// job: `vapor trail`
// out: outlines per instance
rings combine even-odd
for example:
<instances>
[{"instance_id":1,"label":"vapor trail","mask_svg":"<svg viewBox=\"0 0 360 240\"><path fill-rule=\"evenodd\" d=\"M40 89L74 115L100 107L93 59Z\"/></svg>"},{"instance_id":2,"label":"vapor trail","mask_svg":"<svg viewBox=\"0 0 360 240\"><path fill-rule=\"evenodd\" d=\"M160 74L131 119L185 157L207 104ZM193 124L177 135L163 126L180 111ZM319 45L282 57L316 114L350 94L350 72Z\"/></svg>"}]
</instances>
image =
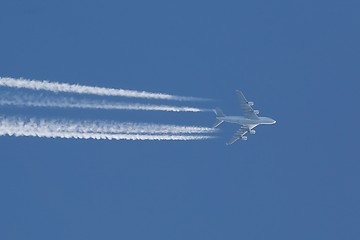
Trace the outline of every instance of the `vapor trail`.
<instances>
[{"instance_id":1,"label":"vapor trail","mask_svg":"<svg viewBox=\"0 0 360 240\"><path fill-rule=\"evenodd\" d=\"M53 82L34 80L29 80L21 78L19 79L4 77L0 77L0 86L14 88L21 88L35 90L42 90L54 92L62 92L82 94L89 94L105 96L114 96L134 98L159 99L167 100L190 101L201 101L206 100L201 98L178 96L161 93L156 93L141 91L130 90L109 88L89 86L80 85L64 83Z\"/></svg>"},{"instance_id":2,"label":"vapor trail","mask_svg":"<svg viewBox=\"0 0 360 240\"><path fill-rule=\"evenodd\" d=\"M213 136L193 135L197 133L210 133L214 131L212 128L207 128L187 126L165 125L138 123L121 123L101 121L78 121L60 120L32 119L0 117L0 135L19 136L48 137L46 138L68 138L91 139L127 140L203 140L211 138ZM185 135L187 134L194 134L192 135Z\"/></svg>"},{"instance_id":3,"label":"vapor trail","mask_svg":"<svg viewBox=\"0 0 360 240\"><path fill-rule=\"evenodd\" d=\"M18 136L37 137L53 138L80 139L94 139L101 140L103 139L112 140L170 140L184 141L193 140L203 140L210 139L210 136L197 136L175 135L176 136L168 135L155 135L133 134L113 134L91 133L65 132L50 132L46 130L41 129L31 130L19 128L11 129L5 129L2 127L0 127L0 135L4 136L6 135L11 136L15 136L20 137Z\"/></svg>"},{"instance_id":4,"label":"vapor trail","mask_svg":"<svg viewBox=\"0 0 360 240\"><path fill-rule=\"evenodd\" d=\"M78 99L66 97L48 97L29 95L12 95L6 94L4 95L0 95L0 105L4 106L8 105L13 106L38 107L45 107L68 108L93 109L116 110L134 110L157 111L186 112L198 112L209 111L209 110L197 108L183 106L181 107L165 105L142 104L138 103L127 103L104 101L106 100L101 101L82 99Z\"/></svg>"}]
</instances>

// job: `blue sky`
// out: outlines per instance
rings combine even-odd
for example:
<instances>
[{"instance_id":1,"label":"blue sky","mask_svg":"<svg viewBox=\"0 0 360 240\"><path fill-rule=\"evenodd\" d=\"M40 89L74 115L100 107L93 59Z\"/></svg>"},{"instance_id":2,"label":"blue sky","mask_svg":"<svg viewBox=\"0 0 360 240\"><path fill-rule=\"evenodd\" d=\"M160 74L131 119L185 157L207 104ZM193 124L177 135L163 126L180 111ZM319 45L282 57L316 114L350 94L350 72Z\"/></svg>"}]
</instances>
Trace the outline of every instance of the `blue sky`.
<instances>
[{"instance_id":1,"label":"blue sky","mask_svg":"<svg viewBox=\"0 0 360 240\"><path fill-rule=\"evenodd\" d=\"M233 125L222 125L218 139L207 141L187 142L111 141L0 137L0 239L264 239L357 239L360 233L359 227L360 209L358 144L359 102L360 14L358 1L223 1L41 1L3 0L0 4L0 76L6 76L167 93L178 95L212 98L214 102L188 104L193 106L210 107L221 106L226 114L241 114L234 89L241 89L249 100L253 100L261 115L277 119L276 125L258 127L256 135L229 147L224 144L238 127ZM46 109L1 107L2 115L95 119L211 126L215 117L213 113L179 113Z\"/></svg>"}]
</instances>

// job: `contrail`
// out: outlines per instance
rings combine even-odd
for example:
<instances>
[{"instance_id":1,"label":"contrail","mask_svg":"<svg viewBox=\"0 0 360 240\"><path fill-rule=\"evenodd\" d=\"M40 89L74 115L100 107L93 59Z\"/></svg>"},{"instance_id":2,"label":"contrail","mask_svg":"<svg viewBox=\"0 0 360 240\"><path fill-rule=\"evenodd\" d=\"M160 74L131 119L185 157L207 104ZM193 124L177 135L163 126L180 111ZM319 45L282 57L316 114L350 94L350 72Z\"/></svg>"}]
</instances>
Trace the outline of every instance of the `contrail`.
<instances>
[{"instance_id":1,"label":"contrail","mask_svg":"<svg viewBox=\"0 0 360 240\"><path fill-rule=\"evenodd\" d=\"M24 95L20 95L0 94L0 105L5 106L13 106L36 107L45 107L68 108L93 109L114 110L134 110L157 111L182 112L199 112L210 111L210 110L184 106L180 107L175 106L163 105L144 104L136 103L130 103L112 102L103 100L101 101L95 100L79 99L68 97L50 97L44 96Z\"/></svg>"},{"instance_id":2,"label":"contrail","mask_svg":"<svg viewBox=\"0 0 360 240\"><path fill-rule=\"evenodd\" d=\"M64 132L69 131L87 133L85 132L102 133L124 133L131 134L129 133L156 134L183 134L206 133L213 133L217 131L217 129L203 127L189 126L169 125L163 124L141 123L124 122L106 121L79 121L59 119L55 120L41 119L29 118L31 119L0 117L0 125L10 127L16 125L24 126L35 129L40 126L42 127L46 126L49 131L59 131Z\"/></svg>"},{"instance_id":3,"label":"contrail","mask_svg":"<svg viewBox=\"0 0 360 240\"><path fill-rule=\"evenodd\" d=\"M28 119L11 117L0 117L0 135L19 136L45 137L50 138L67 138L90 139L128 140L180 140L184 141L189 140L203 140L213 138L213 136L199 135L193 135L197 133L210 133L214 132L214 129L210 128L187 126L164 125L141 123L121 123L102 121L81 121L59 120L33 119L35 118ZM185 135L187 134L194 134L192 135Z\"/></svg>"},{"instance_id":4,"label":"contrail","mask_svg":"<svg viewBox=\"0 0 360 240\"><path fill-rule=\"evenodd\" d=\"M0 127L0 135L5 136L5 135L12 136L18 136L37 137L54 138L79 139L114 140L169 140L185 141L192 140L205 140L213 137L207 136L192 136L174 135L176 136L168 135L155 135L133 134L112 134L90 133L66 132L51 132L41 129L32 130L24 129L5 129L2 127Z\"/></svg>"},{"instance_id":5,"label":"contrail","mask_svg":"<svg viewBox=\"0 0 360 240\"><path fill-rule=\"evenodd\" d=\"M22 78L18 79L6 77L0 77L0 86L4 87L17 88L21 88L35 90L41 90L55 92L55 93L60 92L72 93L83 94L89 94L105 96L113 96L135 98L158 99L166 100L189 101L202 101L207 100L201 98L189 97L172 95L161 93L155 93L142 91L108 88L91 86L87 86L74 84L63 83L24 79Z\"/></svg>"}]
</instances>

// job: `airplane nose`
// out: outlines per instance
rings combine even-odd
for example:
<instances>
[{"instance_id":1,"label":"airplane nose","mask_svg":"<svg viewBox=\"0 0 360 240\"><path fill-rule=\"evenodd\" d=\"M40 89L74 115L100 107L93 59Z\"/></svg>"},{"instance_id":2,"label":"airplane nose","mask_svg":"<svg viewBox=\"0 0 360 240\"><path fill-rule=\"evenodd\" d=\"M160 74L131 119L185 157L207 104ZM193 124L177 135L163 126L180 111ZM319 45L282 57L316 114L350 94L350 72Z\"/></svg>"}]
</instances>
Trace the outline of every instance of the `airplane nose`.
<instances>
[{"instance_id":1,"label":"airplane nose","mask_svg":"<svg viewBox=\"0 0 360 240\"><path fill-rule=\"evenodd\" d=\"M274 125L276 122L276 120L273 120Z\"/></svg>"}]
</instances>

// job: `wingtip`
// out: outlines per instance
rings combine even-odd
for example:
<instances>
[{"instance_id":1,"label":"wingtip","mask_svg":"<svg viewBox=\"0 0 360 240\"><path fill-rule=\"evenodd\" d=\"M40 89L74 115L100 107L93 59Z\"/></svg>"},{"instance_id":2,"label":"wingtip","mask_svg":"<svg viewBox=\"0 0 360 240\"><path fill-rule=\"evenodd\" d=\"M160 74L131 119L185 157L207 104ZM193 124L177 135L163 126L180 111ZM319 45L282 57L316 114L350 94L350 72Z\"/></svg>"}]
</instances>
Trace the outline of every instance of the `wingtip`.
<instances>
[{"instance_id":1,"label":"wingtip","mask_svg":"<svg viewBox=\"0 0 360 240\"><path fill-rule=\"evenodd\" d=\"M244 95L241 90L236 89L236 93L242 95Z\"/></svg>"}]
</instances>

